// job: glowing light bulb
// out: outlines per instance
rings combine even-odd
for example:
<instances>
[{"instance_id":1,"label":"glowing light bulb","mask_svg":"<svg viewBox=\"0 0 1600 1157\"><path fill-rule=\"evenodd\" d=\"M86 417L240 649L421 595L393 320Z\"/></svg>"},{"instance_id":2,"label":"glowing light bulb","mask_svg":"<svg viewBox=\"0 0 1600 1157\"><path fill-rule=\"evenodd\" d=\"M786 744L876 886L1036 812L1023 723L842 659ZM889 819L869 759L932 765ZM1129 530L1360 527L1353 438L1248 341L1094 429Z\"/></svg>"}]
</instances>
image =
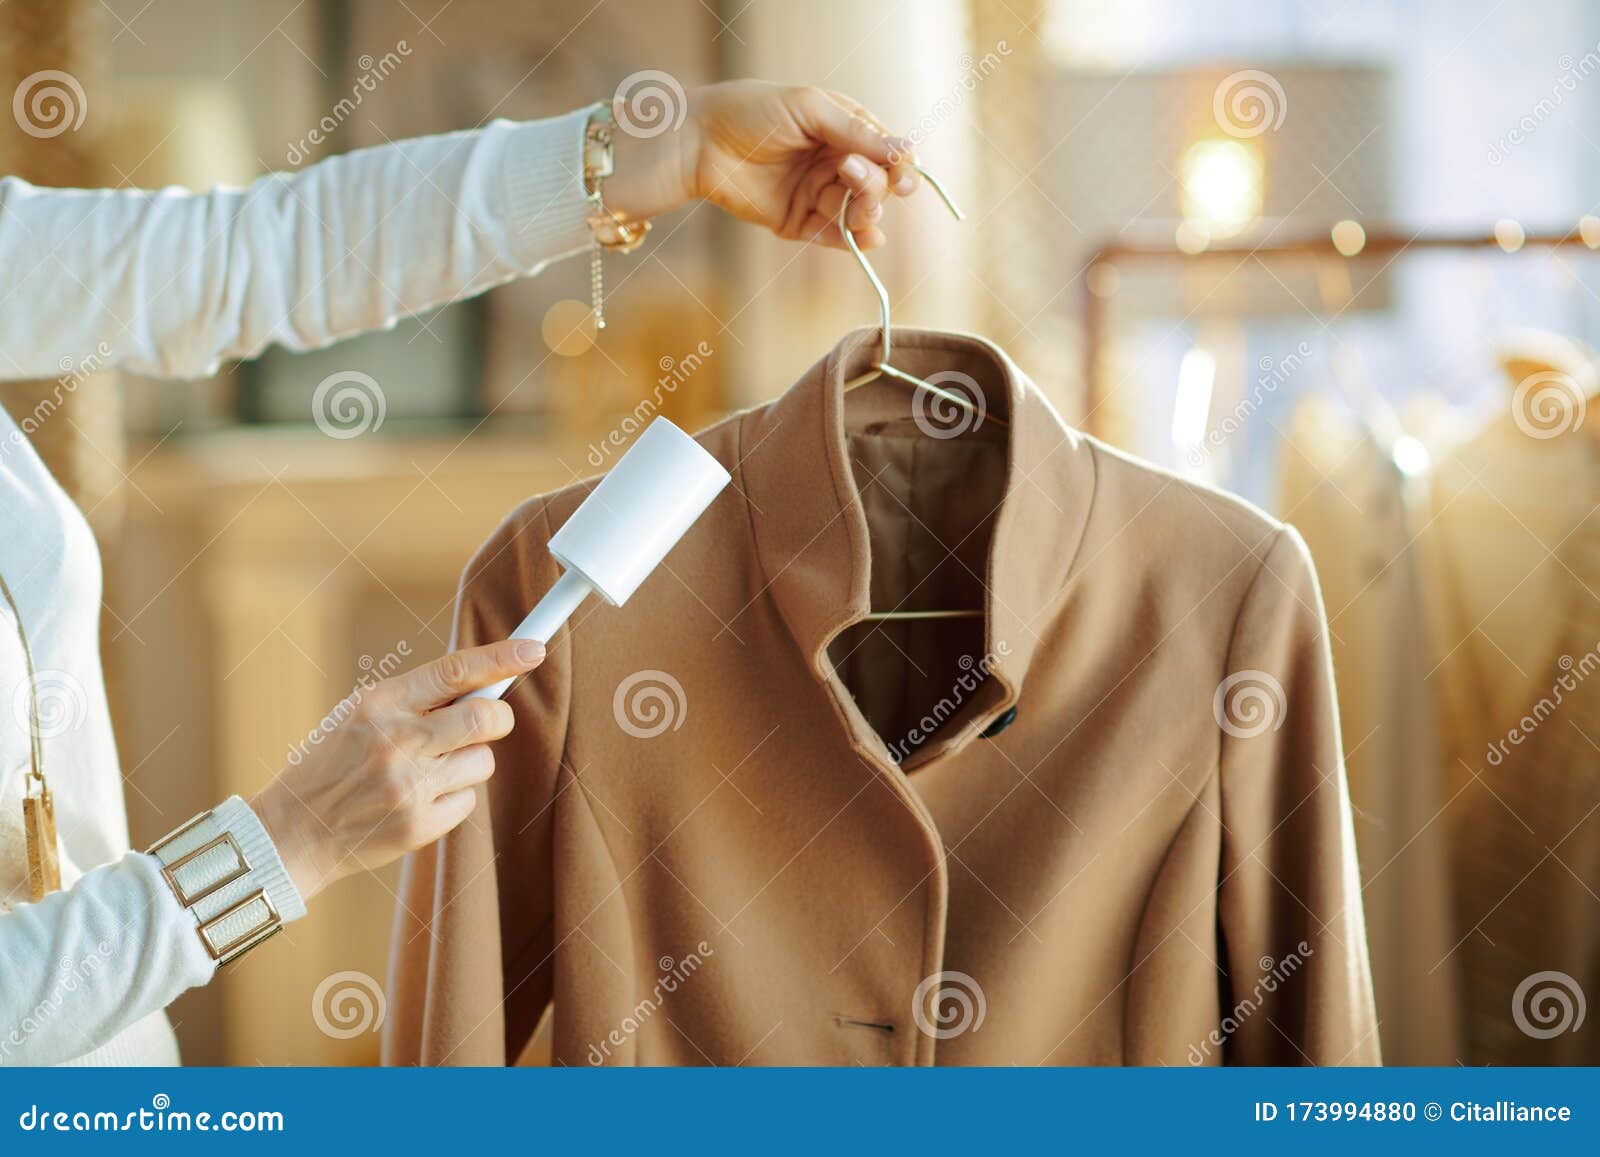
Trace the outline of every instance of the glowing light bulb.
<instances>
[{"instance_id":1,"label":"glowing light bulb","mask_svg":"<svg viewBox=\"0 0 1600 1157\"><path fill-rule=\"evenodd\" d=\"M1362 226L1356 221L1347 219L1337 222L1330 231L1332 243L1340 254L1347 257L1353 257L1362 251L1366 243L1366 235Z\"/></svg>"},{"instance_id":2,"label":"glowing light bulb","mask_svg":"<svg viewBox=\"0 0 1600 1157\"><path fill-rule=\"evenodd\" d=\"M1263 199L1263 168L1260 153L1246 142L1237 140L1208 139L1195 142L1186 150L1180 163L1181 207L1185 220L1204 226L1209 237L1222 238L1232 236L1242 231L1260 215Z\"/></svg>"}]
</instances>

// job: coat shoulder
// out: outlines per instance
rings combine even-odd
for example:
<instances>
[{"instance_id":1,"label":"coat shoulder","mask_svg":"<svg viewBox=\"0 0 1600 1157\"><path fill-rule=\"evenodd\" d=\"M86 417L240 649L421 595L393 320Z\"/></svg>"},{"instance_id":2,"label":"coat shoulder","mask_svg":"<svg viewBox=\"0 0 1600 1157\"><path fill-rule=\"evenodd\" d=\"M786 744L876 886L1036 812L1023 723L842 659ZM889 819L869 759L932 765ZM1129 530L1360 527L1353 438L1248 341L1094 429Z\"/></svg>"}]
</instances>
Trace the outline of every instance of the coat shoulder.
<instances>
[{"instance_id":1,"label":"coat shoulder","mask_svg":"<svg viewBox=\"0 0 1600 1157\"><path fill-rule=\"evenodd\" d=\"M567 520L632 443L637 428L624 437L599 439L591 448L585 463L597 470L594 475L576 479L566 486L531 497L514 507L473 555L463 572L460 585L464 591L483 579L498 581L538 572L555 564L547 559L546 547L555 530ZM694 438L731 471L738 459L739 426L749 414L739 412L695 434Z\"/></svg>"},{"instance_id":2,"label":"coat shoulder","mask_svg":"<svg viewBox=\"0 0 1600 1157\"><path fill-rule=\"evenodd\" d=\"M1081 561L1098 557L1116 560L1113 568L1125 576L1159 574L1168 582L1180 582L1208 591L1241 575L1248 581L1275 550L1286 550L1310 563L1302 540L1294 529L1242 497L1184 477L1091 438L1085 438L1096 463L1096 494Z\"/></svg>"}]
</instances>

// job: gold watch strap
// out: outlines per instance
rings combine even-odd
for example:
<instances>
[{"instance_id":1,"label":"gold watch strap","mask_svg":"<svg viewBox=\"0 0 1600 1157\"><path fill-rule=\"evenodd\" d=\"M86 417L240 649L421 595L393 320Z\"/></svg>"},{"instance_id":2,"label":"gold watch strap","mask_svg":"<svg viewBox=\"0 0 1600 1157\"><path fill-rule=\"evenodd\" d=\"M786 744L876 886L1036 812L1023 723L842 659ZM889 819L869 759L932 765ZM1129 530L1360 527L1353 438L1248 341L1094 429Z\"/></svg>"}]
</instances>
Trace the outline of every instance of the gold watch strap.
<instances>
[{"instance_id":1,"label":"gold watch strap","mask_svg":"<svg viewBox=\"0 0 1600 1157\"><path fill-rule=\"evenodd\" d=\"M608 208L603 202L603 182L615 172L614 143L616 128L615 115L610 105L603 104L595 106L585 129L583 160L584 187L595 209L587 220L600 248L619 253L628 253L638 248L651 228L651 222L626 220Z\"/></svg>"},{"instance_id":2,"label":"gold watch strap","mask_svg":"<svg viewBox=\"0 0 1600 1157\"><path fill-rule=\"evenodd\" d=\"M614 149L615 117L610 105L600 104L593 107L585 131L583 157L583 171L585 192L592 198L599 196L601 182L614 173Z\"/></svg>"}]
</instances>

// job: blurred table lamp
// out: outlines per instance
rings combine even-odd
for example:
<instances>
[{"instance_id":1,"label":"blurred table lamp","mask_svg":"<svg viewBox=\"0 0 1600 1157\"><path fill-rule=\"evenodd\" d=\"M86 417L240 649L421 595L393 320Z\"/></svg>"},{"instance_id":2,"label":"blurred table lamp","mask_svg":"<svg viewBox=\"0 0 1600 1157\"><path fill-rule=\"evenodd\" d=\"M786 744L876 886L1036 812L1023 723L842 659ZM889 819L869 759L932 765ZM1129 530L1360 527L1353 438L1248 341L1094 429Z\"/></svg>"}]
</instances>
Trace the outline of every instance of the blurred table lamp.
<instances>
[{"instance_id":1,"label":"blurred table lamp","mask_svg":"<svg viewBox=\"0 0 1600 1157\"><path fill-rule=\"evenodd\" d=\"M1052 153L1047 186L1083 235L1082 250L1063 268L1080 269L1092 249L1112 241L1171 252L1171 258L1097 265L1087 283L1110 322L1108 335L1143 327L1135 343L1104 342L1096 430L1116 443L1161 457L1176 451L1206 473L1223 467L1215 456L1194 451L1214 415L1234 407L1259 376L1249 351L1248 328L1281 334L1329 315L1388 308L1387 280L1380 270L1354 277L1344 258L1237 256L1184 260L1218 246L1329 235L1345 257L1359 254L1365 231L1357 217L1381 223L1388 217L1391 183L1388 143L1391 77L1383 66L1296 62L1263 66L1191 65L1132 71L1062 69L1052 78L1054 105L1073 128L1071 144ZM1187 329L1193 343L1185 355L1163 340Z\"/></svg>"}]
</instances>

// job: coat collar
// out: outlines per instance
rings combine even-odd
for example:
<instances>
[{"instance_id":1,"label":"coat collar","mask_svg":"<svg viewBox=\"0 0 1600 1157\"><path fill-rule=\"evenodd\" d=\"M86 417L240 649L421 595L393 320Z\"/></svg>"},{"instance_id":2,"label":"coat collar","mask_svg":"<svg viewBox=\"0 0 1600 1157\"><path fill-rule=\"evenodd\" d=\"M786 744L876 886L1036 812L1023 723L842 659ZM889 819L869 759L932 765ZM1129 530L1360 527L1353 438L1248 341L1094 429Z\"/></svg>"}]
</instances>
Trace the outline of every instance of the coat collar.
<instances>
[{"instance_id":1,"label":"coat collar","mask_svg":"<svg viewBox=\"0 0 1600 1157\"><path fill-rule=\"evenodd\" d=\"M777 401L748 415L741 440L739 475L746 496L767 591L813 672L839 692L826 647L839 632L870 612L870 551L865 513L848 458L843 383L868 368L878 355L880 330L869 328L850 333ZM895 329L892 359L897 368L926 377L957 366L977 382L987 414L1006 421L1007 462L1003 497L995 513L986 584L985 635L989 668L1000 689L969 733L1017 702L1028 670L1057 605L1088 519L1094 489L1094 455L1083 436L1067 427L1038 389L999 348L975 336L940 331ZM857 736L871 747L882 741Z\"/></svg>"}]
</instances>

